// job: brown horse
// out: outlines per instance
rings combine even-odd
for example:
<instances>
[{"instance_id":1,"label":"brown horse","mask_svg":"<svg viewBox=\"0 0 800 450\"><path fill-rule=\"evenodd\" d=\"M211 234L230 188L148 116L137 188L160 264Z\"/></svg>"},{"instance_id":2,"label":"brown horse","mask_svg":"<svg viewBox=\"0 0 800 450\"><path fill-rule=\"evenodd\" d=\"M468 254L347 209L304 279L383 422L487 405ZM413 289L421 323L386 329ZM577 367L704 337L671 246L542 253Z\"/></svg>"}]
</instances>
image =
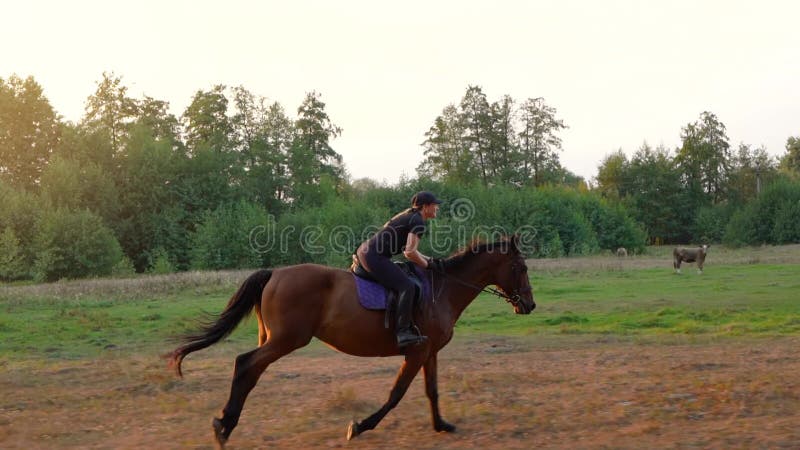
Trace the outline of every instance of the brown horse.
<instances>
[{"instance_id":1,"label":"brown horse","mask_svg":"<svg viewBox=\"0 0 800 450\"><path fill-rule=\"evenodd\" d=\"M673 253L673 266L676 273L680 273L681 262L685 262L690 263L697 262L698 273L702 275L704 263L706 258L709 245L703 245L696 248L674 248Z\"/></svg>"},{"instance_id":2,"label":"brown horse","mask_svg":"<svg viewBox=\"0 0 800 450\"><path fill-rule=\"evenodd\" d=\"M393 331L384 328L384 312L364 309L358 302L353 275L348 271L310 264L258 271L245 280L216 321L210 324L198 335L186 338L186 342L168 356L177 373L181 377L181 361L190 353L208 347L228 335L249 312L255 309L259 327L259 347L236 357L230 395L220 418L214 418L212 424L218 446L222 448L237 424L247 396L262 374L272 362L309 343L314 336L335 349L356 356L384 356L403 355L405 359L386 403L376 412L360 422L352 421L347 434L348 439L375 428L385 415L397 405L420 369L424 368L426 391L430 404L433 426L436 431L452 432L456 428L441 418L438 403L437 372L437 354L452 338L454 325L464 310L487 285L496 285L501 291L494 291L511 303L516 314L529 314L535 307L524 259L519 249L518 237L514 236L492 243L476 243L444 260L444 274L433 274L433 302L424 302L415 314L415 321L428 340L420 345L398 349Z\"/></svg>"}]
</instances>

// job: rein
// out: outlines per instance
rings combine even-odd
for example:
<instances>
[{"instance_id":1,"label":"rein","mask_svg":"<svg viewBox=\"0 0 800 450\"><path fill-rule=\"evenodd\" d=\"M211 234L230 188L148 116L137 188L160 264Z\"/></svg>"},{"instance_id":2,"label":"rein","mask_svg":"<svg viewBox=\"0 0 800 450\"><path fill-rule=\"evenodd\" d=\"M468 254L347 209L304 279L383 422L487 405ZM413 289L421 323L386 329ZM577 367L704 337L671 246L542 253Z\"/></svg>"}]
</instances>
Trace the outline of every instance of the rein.
<instances>
[{"instance_id":1,"label":"rein","mask_svg":"<svg viewBox=\"0 0 800 450\"><path fill-rule=\"evenodd\" d=\"M529 286L522 289L515 289L510 296L503 291L490 287L480 287L476 285L460 279L460 278L448 274L442 271L443 272L438 272L444 278L448 278L464 286L478 290L482 292L492 294L501 298L505 299L505 301L516 307L521 304L521 294L528 293L533 289Z\"/></svg>"}]
</instances>

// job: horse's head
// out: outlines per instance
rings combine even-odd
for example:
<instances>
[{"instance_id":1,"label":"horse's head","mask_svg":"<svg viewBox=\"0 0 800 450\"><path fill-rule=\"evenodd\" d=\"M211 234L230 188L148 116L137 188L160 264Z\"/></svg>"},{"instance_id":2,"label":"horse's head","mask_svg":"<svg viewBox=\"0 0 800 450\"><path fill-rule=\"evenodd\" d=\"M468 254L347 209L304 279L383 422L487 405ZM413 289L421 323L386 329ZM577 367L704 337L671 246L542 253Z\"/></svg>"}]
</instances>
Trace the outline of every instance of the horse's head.
<instances>
[{"instance_id":1,"label":"horse's head","mask_svg":"<svg viewBox=\"0 0 800 450\"><path fill-rule=\"evenodd\" d=\"M516 314L529 314L535 309L536 305L527 272L528 268L520 248L519 235L514 235L502 244L499 249L495 249L497 260L494 269L494 284L503 291L508 301L513 305Z\"/></svg>"}]
</instances>

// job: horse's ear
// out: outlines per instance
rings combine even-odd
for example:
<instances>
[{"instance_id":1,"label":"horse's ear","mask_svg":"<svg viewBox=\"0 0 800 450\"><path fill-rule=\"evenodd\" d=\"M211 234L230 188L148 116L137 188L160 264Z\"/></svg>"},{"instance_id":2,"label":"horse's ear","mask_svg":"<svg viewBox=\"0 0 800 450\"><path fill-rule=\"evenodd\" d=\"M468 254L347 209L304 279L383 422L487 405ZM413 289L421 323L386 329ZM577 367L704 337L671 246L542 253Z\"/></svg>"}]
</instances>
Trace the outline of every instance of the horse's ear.
<instances>
[{"instance_id":1,"label":"horse's ear","mask_svg":"<svg viewBox=\"0 0 800 450\"><path fill-rule=\"evenodd\" d=\"M520 235L516 232L512 237L510 241L512 250L517 253L520 253Z\"/></svg>"}]
</instances>

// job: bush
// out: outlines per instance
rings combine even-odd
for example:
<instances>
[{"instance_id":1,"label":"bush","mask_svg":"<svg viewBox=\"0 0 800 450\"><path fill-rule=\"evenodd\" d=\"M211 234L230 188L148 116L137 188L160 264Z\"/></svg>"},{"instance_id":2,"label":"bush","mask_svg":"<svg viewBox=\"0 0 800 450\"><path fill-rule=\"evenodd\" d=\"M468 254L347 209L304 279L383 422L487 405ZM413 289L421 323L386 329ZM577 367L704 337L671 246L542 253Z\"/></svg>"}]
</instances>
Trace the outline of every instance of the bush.
<instances>
[{"instance_id":1,"label":"bush","mask_svg":"<svg viewBox=\"0 0 800 450\"><path fill-rule=\"evenodd\" d=\"M155 274L168 274L176 271L175 265L171 262L167 252L164 248L160 247L155 249L150 256L151 264L150 262L148 273Z\"/></svg>"},{"instance_id":2,"label":"bush","mask_svg":"<svg viewBox=\"0 0 800 450\"><path fill-rule=\"evenodd\" d=\"M11 281L23 278L27 275L25 261L21 246L12 228L7 227L0 234L0 280L7 281Z\"/></svg>"},{"instance_id":3,"label":"bush","mask_svg":"<svg viewBox=\"0 0 800 450\"><path fill-rule=\"evenodd\" d=\"M40 186L41 198L47 205L55 205L73 210L88 209L102 216L108 223L116 216L119 206L119 200L114 179L98 165L92 162L86 161L81 162L69 160L56 156L49 161L42 175Z\"/></svg>"},{"instance_id":4,"label":"bush","mask_svg":"<svg viewBox=\"0 0 800 450\"><path fill-rule=\"evenodd\" d=\"M772 233L772 239L775 244L784 244L800 242L800 201L793 203L787 202L781 205L776 212L775 222Z\"/></svg>"},{"instance_id":5,"label":"bush","mask_svg":"<svg viewBox=\"0 0 800 450\"><path fill-rule=\"evenodd\" d=\"M797 223L800 219L798 203L800 203L800 183L781 179L765 188L761 195L733 215L723 237L723 243L733 246L771 244L780 244L800 242L800 234Z\"/></svg>"},{"instance_id":6,"label":"bush","mask_svg":"<svg viewBox=\"0 0 800 450\"><path fill-rule=\"evenodd\" d=\"M696 215L693 230L694 241L700 243L718 243L722 241L726 227L730 219L730 213L728 207L721 205L717 205L712 207L704 207L699 209Z\"/></svg>"},{"instance_id":7,"label":"bush","mask_svg":"<svg viewBox=\"0 0 800 450\"><path fill-rule=\"evenodd\" d=\"M734 214L726 227L723 237L723 244L733 247L739 247L747 245L751 245L759 241L757 231L752 224L758 220L756 209L748 206Z\"/></svg>"},{"instance_id":8,"label":"bush","mask_svg":"<svg viewBox=\"0 0 800 450\"><path fill-rule=\"evenodd\" d=\"M10 228L14 236L18 240L19 256L24 267L31 268L35 252L31 245L34 239L36 224L44 209L39 198L29 192L15 190L0 180L0 232Z\"/></svg>"},{"instance_id":9,"label":"bush","mask_svg":"<svg viewBox=\"0 0 800 450\"><path fill-rule=\"evenodd\" d=\"M391 211L378 202L365 199L352 199L336 198L331 200L323 207L306 209L285 214L276 223L271 238L275 243L264 255L264 263L268 266L313 262L343 268L349 266L352 254L360 244L370 236L389 219L390 215L401 210Z\"/></svg>"},{"instance_id":10,"label":"bush","mask_svg":"<svg viewBox=\"0 0 800 450\"><path fill-rule=\"evenodd\" d=\"M583 213L580 206L580 194L567 189L553 188L537 190L526 190L526 194L522 202L528 205L528 216L523 224L533 228L535 232L532 251L528 252L529 256L544 257L575 256L596 252L599 248L597 236L590 222Z\"/></svg>"},{"instance_id":11,"label":"bush","mask_svg":"<svg viewBox=\"0 0 800 450\"><path fill-rule=\"evenodd\" d=\"M251 232L259 227L267 228L271 226L266 210L242 200L241 202L224 204L215 210L205 213L202 221L190 238L191 242L190 258L192 268L198 270L213 270L243 268L253 268L261 266L262 256L260 250L251 243Z\"/></svg>"},{"instance_id":12,"label":"bush","mask_svg":"<svg viewBox=\"0 0 800 450\"><path fill-rule=\"evenodd\" d=\"M73 212L63 209L58 209L45 212L38 223L33 246L37 255L34 264L34 277L39 281L52 281L64 278L77 278L109 275L122 258L122 250L111 230L105 226L100 217L88 211Z\"/></svg>"},{"instance_id":13,"label":"bush","mask_svg":"<svg viewBox=\"0 0 800 450\"><path fill-rule=\"evenodd\" d=\"M647 239L647 235L643 228L635 221L621 204L612 205L606 200L594 195L582 195L581 208L584 215L590 222L597 237L598 244L601 249L614 251L621 246L634 253L641 253L644 249Z\"/></svg>"},{"instance_id":14,"label":"bush","mask_svg":"<svg viewBox=\"0 0 800 450\"><path fill-rule=\"evenodd\" d=\"M136 274L135 267L131 259L124 255L120 260L112 269L112 276L120 278L126 278L134 276Z\"/></svg>"}]
</instances>

